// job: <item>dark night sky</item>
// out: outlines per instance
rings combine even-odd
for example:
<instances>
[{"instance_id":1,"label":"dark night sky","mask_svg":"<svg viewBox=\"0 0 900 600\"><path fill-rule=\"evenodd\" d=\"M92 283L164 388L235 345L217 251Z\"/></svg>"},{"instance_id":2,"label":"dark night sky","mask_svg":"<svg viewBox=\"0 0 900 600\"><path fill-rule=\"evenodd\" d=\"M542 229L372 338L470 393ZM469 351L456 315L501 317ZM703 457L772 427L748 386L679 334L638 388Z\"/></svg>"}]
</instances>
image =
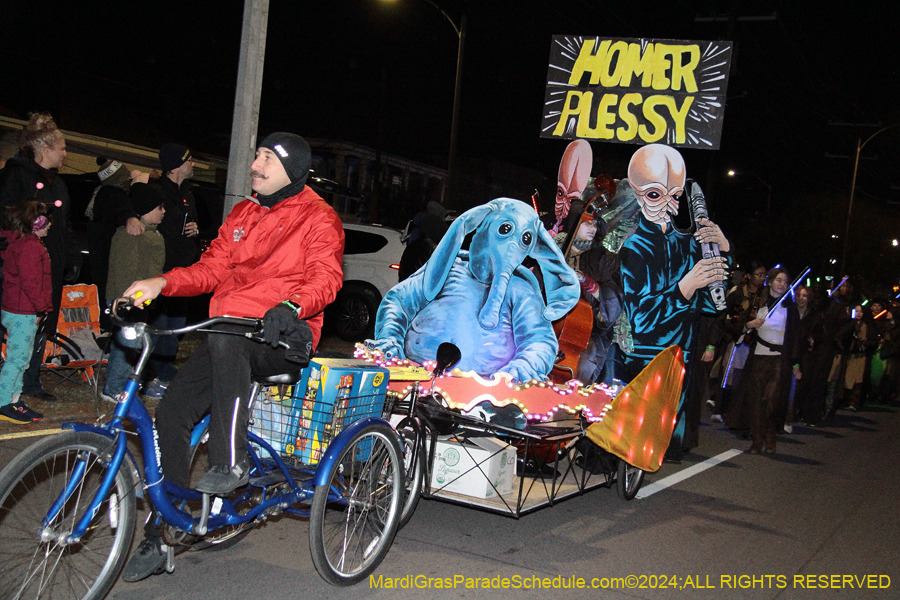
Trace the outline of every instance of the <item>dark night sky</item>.
<instances>
[{"instance_id":1,"label":"dark night sky","mask_svg":"<svg viewBox=\"0 0 900 600\"><path fill-rule=\"evenodd\" d=\"M540 170L553 180L565 142L538 138L551 35L555 34L735 41L721 151L685 151L689 174L705 184L712 209L730 237L762 236L764 252L787 252L791 239L800 238L790 253L817 258L831 230L842 234L857 136L866 137L877 130L828 123L900 123L897 76L899 3L883 1L681 1L517 0L436 0L456 21L465 12L468 22L458 154L463 157L492 157ZM4 7L4 34L0 38L0 105L20 117L37 108L54 112L61 127L153 146L175 139L212 154L227 156L243 3L223 0L192 0L188 2L16 2ZM259 132L279 129L359 143L443 167L448 147L457 46L451 24L424 0L271 0ZM878 231L870 237L898 236L900 191L900 128L877 136L864 150L860 169L853 229ZM594 143L595 170L618 177L634 146ZM773 186L772 219L764 220L765 188L752 176L729 180L722 175L729 167L755 174ZM739 17L778 15L775 21L696 22L698 16L726 16L733 11ZM882 252L875 244L865 252Z\"/></svg>"}]
</instances>

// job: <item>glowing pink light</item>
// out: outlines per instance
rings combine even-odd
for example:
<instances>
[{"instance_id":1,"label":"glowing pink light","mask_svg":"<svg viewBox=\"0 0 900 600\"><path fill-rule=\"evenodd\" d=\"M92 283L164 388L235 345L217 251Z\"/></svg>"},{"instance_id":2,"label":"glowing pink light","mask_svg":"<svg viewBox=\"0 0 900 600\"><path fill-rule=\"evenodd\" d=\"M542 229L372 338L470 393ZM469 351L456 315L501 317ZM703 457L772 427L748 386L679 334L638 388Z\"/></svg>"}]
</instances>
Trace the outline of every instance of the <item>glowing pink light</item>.
<instances>
[{"instance_id":1,"label":"glowing pink light","mask_svg":"<svg viewBox=\"0 0 900 600\"><path fill-rule=\"evenodd\" d=\"M37 182L36 185L36 187L38 190L43 189L44 185L42 182Z\"/></svg>"},{"instance_id":2,"label":"glowing pink light","mask_svg":"<svg viewBox=\"0 0 900 600\"><path fill-rule=\"evenodd\" d=\"M58 208L62 206L62 204L61 200L57 200L54 202L54 206Z\"/></svg>"}]
</instances>

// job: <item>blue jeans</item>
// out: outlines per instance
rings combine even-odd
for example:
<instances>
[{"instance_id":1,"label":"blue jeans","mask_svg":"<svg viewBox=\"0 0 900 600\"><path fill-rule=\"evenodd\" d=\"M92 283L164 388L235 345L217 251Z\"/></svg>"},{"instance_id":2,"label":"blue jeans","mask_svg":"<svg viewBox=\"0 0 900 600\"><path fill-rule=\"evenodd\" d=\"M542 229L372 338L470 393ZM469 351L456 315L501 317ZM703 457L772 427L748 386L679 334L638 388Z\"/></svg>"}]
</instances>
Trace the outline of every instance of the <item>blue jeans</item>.
<instances>
[{"instance_id":1,"label":"blue jeans","mask_svg":"<svg viewBox=\"0 0 900 600\"><path fill-rule=\"evenodd\" d=\"M177 372L174 364L179 344L178 336L154 336L154 348L150 362L151 369L159 380L167 383L173 380ZM151 316L148 325L163 329L177 329L183 327L186 322L186 316L180 315L168 315L163 312L157 312Z\"/></svg>"},{"instance_id":2,"label":"blue jeans","mask_svg":"<svg viewBox=\"0 0 900 600\"><path fill-rule=\"evenodd\" d=\"M140 348L140 340L127 340L122 337L121 332L117 330L114 335L110 344L108 362L106 368L106 381L103 392L114 397L122 392L128 378L132 373L137 356L135 350Z\"/></svg>"},{"instance_id":3,"label":"blue jeans","mask_svg":"<svg viewBox=\"0 0 900 600\"><path fill-rule=\"evenodd\" d=\"M4 406L17 400L23 389L23 376L32 358L37 325L35 315L23 315L0 310L0 319L8 334L7 343L7 355L0 374L0 406Z\"/></svg>"}]
</instances>

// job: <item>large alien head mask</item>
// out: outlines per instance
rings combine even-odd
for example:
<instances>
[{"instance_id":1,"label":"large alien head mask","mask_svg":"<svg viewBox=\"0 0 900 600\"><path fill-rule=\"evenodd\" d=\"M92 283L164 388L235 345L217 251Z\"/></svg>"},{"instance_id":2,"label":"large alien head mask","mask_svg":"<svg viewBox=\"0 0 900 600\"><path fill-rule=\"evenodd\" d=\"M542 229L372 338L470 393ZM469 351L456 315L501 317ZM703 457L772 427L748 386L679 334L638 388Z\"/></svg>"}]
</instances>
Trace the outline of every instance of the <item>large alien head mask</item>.
<instances>
[{"instance_id":1,"label":"large alien head mask","mask_svg":"<svg viewBox=\"0 0 900 600\"><path fill-rule=\"evenodd\" d=\"M671 219L670 214L677 214L679 197L684 191L686 172L684 160L678 151L668 146L660 144L651 144L638 149L631 159L628 169L628 179L641 206L642 212L647 219L664 227Z\"/></svg>"},{"instance_id":2,"label":"large alien head mask","mask_svg":"<svg viewBox=\"0 0 900 600\"><path fill-rule=\"evenodd\" d=\"M500 323L500 316L510 279L516 271L540 292L536 279L530 271L520 267L524 258L529 255L539 263L543 274L547 303L542 315L551 322L566 314L577 302L579 286L576 275L566 264L561 252L541 223L536 212L528 205L515 199L499 198L464 213L454 221L426 265L424 275L424 294L428 301L433 300L441 290L467 234L475 232L470 245L468 267L471 277L481 284L489 284L489 290L478 316L479 323L484 329L492 330Z\"/></svg>"}]
</instances>

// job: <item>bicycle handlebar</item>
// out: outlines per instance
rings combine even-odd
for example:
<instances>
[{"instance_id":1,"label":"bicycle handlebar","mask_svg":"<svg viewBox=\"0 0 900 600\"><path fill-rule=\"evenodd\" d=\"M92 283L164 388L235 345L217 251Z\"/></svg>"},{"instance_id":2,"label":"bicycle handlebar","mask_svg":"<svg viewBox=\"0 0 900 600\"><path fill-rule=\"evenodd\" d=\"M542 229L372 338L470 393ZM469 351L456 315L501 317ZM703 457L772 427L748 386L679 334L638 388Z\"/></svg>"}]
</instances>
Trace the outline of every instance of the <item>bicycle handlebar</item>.
<instances>
[{"instance_id":1,"label":"bicycle handlebar","mask_svg":"<svg viewBox=\"0 0 900 600\"><path fill-rule=\"evenodd\" d=\"M179 335L195 331L218 324L233 324L257 328L255 334L261 333L263 321L257 318L222 316L216 316L200 322L175 329L164 329L153 327L141 322L128 322L118 315L118 309L124 304L131 304L133 298L116 298L109 312L112 323L124 330L134 329L133 337L126 335L128 339L137 339L144 333L152 335ZM247 338L253 335L248 333Z\"/></svg>"}]
</instances>

